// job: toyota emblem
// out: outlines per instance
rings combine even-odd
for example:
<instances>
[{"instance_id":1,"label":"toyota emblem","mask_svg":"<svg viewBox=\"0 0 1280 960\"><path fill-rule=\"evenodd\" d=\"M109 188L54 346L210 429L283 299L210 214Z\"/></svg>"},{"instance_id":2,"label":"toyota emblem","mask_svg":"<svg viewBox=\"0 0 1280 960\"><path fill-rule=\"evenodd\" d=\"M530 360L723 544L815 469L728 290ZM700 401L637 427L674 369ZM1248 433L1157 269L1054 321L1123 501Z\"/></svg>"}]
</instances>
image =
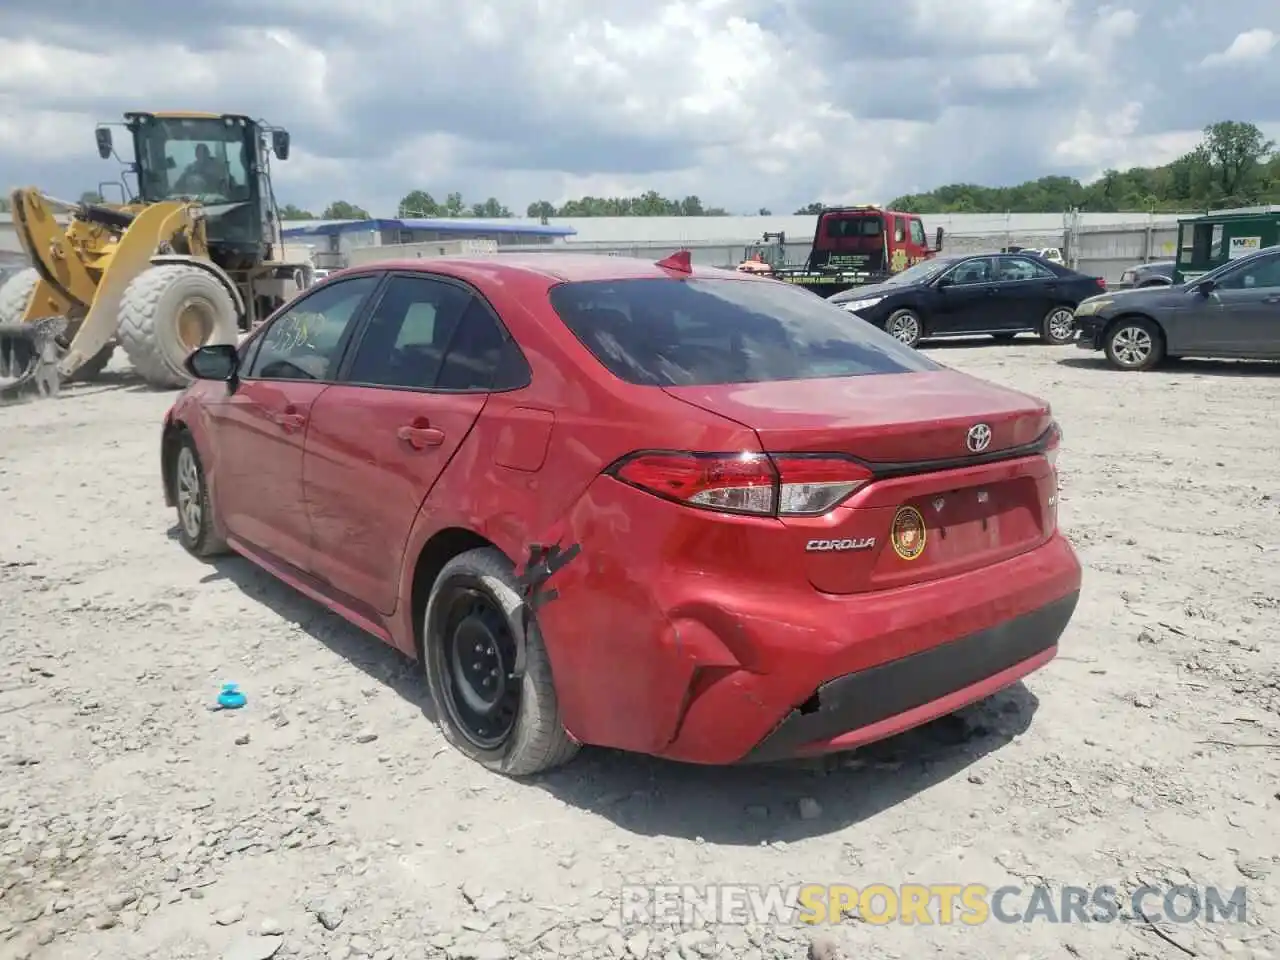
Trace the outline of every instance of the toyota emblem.
<instances>
[{"instance_id":1,"label":"toyota emblem","mask_svg":"<svg viewBox=\"0 0 1280 960\"><path fill-rule=\"evenodd\" d=\"M980 453L987 449L991 441L992 435L991 427L984 423L979 423L972 426L967 433L966 442L968 450L973 453Z\"/></svg>"}]
</instances>

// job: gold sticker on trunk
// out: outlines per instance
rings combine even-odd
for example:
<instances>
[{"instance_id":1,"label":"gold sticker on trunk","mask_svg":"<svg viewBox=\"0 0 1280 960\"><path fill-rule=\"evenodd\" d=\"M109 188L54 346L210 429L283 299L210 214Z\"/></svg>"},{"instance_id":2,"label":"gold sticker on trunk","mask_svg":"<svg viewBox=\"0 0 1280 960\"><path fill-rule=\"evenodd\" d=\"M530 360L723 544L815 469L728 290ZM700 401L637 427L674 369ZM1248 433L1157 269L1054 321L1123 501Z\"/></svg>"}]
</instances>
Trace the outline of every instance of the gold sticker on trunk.
<instances>
[{"instance_id":1,"label":"gold sticker on trunk","mask_svg":"<svg viewBox=\"0 0 1280 960\"><path fill-rule=\"evenodd\" d=\"M927 532L922 514L914 507L904 506L897 511L892 522L890 540L895 553L904 560L915 560L923 553L927 538Z\"/></svg>"}]
</instances>

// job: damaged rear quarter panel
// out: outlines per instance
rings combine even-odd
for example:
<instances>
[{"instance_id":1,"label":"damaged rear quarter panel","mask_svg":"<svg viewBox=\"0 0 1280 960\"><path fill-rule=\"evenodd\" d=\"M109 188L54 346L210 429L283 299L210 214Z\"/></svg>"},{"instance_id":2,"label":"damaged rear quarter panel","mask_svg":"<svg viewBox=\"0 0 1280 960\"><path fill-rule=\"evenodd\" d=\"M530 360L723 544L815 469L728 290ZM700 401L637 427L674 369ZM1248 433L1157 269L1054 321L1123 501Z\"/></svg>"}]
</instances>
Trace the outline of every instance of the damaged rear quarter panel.
<instances>
[{"instance_id":1,"label":"damaged rear quarter panel","mask_svg":"<svg viewBox=\"0 0 1280 960\"><path fill-rule=\"evenodd\" d=\"M609 478L600 478L580 500L567 519L561 544L579 543L582 552L550 581L558 596L538 609L537 617L552 660L562 719L569 732L591 744L648 753L659 752L673 737L695 666L682 648L679 637L655 600L651 578L658 573L651 564L653 540L661 537L661 531L640 527L622 501L628 495L641 496Z\"/></svg>"}]
</instances>

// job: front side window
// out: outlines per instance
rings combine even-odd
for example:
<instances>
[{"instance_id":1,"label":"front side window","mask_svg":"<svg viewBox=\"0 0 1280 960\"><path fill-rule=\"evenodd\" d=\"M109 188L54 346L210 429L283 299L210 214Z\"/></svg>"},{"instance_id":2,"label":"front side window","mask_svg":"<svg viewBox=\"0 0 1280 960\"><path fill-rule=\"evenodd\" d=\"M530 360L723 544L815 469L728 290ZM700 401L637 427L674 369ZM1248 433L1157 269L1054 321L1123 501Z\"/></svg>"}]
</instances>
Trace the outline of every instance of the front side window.
<instances>
[{"instance_id":1,"label":"front side window","mask_svg":"<svg viewBox=\"0 0 1280 960\"><path fill-rule=\"evenodd\" d=\"M920 262L898 273L884 281L884 285L907 285L926 282L949 268L956 262L950 259L939 259L935 258ZM845 300L858 298L856 288L843 295L837 295ZM833 298L833 302L840 301Z\"/></svg>"},{"instance_id":2,"label":"front side window","mask_svg":"<svg viewBox=\"0 0 1280 960\"><path fill-rule=\"evenodd\" d=\"M1219 289L1228 290L1273 290L1280 287L1280 255L1273 255L1259 258L1224 274L1216 284Z\"/></svg>"},{"instance_id":3,"label":"front side window","mask_svg":"<svg viewBox=\"0 0 1280 960\"><path fill-rule=\"evenodd\" d=\"M956 266L950 275L951 282L956 285L978 284L992 282L993 276L992 258L981 257L965 261Z\"/></svg>"},{"instance_id":4,"label":"front side window","mask_svg":"<svg viewBox=\"0 0 1280 960\"><path fill-rule=\"evenodd\" d=\"M683 386L859 376L938 370L940 365L869 324L795 286L775 282L725 279L653 279L563 283L550 291L551 304L565 324L603 366L620 379L638 385Z\"/></svg>"},{"instance_id":5,"label":"front side window","mask_svg":"<svg viewBox=\"0 0 1280 960\"><path fill-rule=\"evenodd\" d=\"M910 223L911 243L922 247L926 246L926 240L924 230L921 221L917 219L911 219Z\"/></svg>"},{"instance_id":6,"label":"front side window","mask_svg":"<svg viewBox=\"0 0 1280 960\"><path fill-rule=\"evenodd\" d=\"M252 362L251 379L280 379L325 381L334 377L345 334L366 298L374 291L380 279L377 275L367 275L335 282L302 299L275 319L261 337L261 343Z\"/></svg>"}]
</instances>

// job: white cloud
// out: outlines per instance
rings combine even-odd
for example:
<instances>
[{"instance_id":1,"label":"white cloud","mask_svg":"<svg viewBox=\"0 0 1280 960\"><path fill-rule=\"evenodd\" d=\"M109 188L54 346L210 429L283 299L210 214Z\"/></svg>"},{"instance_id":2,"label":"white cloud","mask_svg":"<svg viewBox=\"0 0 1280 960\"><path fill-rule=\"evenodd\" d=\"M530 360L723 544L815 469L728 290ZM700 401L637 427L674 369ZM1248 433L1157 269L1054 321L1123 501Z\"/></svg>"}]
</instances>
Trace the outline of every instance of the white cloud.
<instances>
[{"instance_id":1,"label":"white cloud","mask_svg":"<svg viewBox=\"0 0 1280 960\"><path fill-rule=\"evenodd\" d=\"M1256 62L1265 60L1280 42L1280 35L1266 28L1256 28L1238 34L1225 50L1207 55L1202 61L1203 66L1217 66Z\"/></svg>"},{"instance_id":2,"label":"white cloud","mask_svg":"<svg viewBox=\"0 0 1280 960\"><path fill-rule=\"evenodd\" d=\"M501 200L521 213L529 201L655 189L746 212L764 206L783 212L815 199L872 201L957 180L1004 184L1047 174L1093 175L1108 166L1167 161L1188 147L1229 102L1235 119L1280 123L1280 65L1274 55L1280 8L1273 0L1187 1L1175 9L1164 0L908 0L888 6L821 0L522 0L520 17L498 0L190 0L180 18L158 0L90 7L7 0L0 12L0 186L38 181L56 194L73 196L115 172L93 150L92 126L132 108L249 112L290 128L295 146L290 161L275 166L279 199L317 209L338 198L387 214L410 188ZM1254 57L1249 85L1187 65L1236 62Z\"/></svg>"}]
</instances>

